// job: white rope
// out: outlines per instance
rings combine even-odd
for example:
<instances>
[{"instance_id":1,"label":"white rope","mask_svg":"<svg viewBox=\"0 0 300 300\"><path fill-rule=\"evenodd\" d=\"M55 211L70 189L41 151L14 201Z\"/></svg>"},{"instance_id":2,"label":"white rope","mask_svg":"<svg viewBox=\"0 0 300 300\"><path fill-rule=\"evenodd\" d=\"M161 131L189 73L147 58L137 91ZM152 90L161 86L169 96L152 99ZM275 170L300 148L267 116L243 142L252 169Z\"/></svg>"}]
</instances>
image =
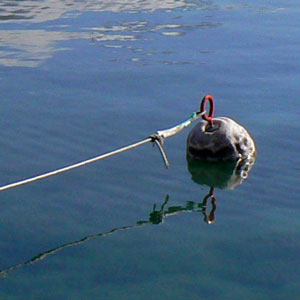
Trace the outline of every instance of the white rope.
<instances>
[{"instance_id":1,"label":"white rope","mask_svg":"<svg viewBox=\"0 0 300 300\"><path fill-rule=\"evenodd\" d=\"M103 159L120 153L134 148L142 145L146 143L155 141L155 136L161 137L162 139L167 138L174 135L178 133L188 126L193 122L201 117L206 112L204 111L200 113L198 112L192 114L190 118L183 122L178 125L171 128L160 131L153 135L148 138L141 141L121 148L108 153L103 154L87 160L73 164L73 165L68 166L52 171L39 175L26 179L0 187L0 191L2 191L33 182L71 170ZM169 163L168 160L165 156L162 146L160 149L167 167Z\"/></svg>"},{"instance_id":2,"label":"white rope","mask_svg":"<svg viewBox=\"0 0 300 300\"><path fill-rule=\"evenodd\" d=\"M97 161L103 159L120 153L139 146L152 141L152 138L148 138L144 140L124 147L108 153L103 154L93 158L68 166L52 171L39 175L23 180L13 183L0 187L0 191L2 191L22 185L26 184L46 178L52 176L83 166Z\"/></svg>"}]
</instances>

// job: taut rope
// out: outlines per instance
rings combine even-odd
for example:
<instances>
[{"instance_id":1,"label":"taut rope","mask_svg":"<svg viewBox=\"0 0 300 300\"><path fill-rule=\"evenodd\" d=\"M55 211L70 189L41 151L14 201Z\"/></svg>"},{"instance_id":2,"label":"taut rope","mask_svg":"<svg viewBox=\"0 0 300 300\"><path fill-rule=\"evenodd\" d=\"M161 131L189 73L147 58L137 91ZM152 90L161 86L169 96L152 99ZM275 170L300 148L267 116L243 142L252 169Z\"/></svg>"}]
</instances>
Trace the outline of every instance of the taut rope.
<instances>
[{"instance_id":1,"label":"taut rope","mask_svg":"<svg viewBox=\"0 0 300 300\"><path fill-rule=\"evenodd\" d=\"M205 110L200 112L194 112L190 118L176 126L165 130L160 131L143 140L129 145L107 153L76 163L72 165L68 166L36 176L13 183L8 184L0 187L0 191L2 191L13 188L18 186L23 185L62 173L66 172L73 169L104 159L123 152L140 146L146 143L151 142L155 142L158 146L164 160L166 167L170 165L166 154L163 147L163 143L164 139L172 136L178 133L188 126L193 122L204 115L205 115Z\"/></svg>"}]
</instances>

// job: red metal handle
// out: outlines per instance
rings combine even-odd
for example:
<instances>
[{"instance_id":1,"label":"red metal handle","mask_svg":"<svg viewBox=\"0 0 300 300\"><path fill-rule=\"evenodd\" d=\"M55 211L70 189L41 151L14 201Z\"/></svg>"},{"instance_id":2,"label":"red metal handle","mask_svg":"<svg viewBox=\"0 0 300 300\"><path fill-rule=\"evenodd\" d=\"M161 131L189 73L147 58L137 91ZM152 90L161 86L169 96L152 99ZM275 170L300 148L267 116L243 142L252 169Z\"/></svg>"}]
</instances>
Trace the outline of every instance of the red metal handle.
<instances>
[{"instance_id":1,"label":"red metal handle","mask_svg":"<svg viewBox=\"0 0 300 300\"><path fill-rule=\"evenodd\" d=\"M212 125L213 121L213 117L215 105L214 104L214 99L212 95L207 95L203 97L200 107L200 112L204 112L205 110L205 106L207 102L208 101L210 105L208 117L205 113L202 117L205 120L211 123Z\"/></svg>"}]
</instances>

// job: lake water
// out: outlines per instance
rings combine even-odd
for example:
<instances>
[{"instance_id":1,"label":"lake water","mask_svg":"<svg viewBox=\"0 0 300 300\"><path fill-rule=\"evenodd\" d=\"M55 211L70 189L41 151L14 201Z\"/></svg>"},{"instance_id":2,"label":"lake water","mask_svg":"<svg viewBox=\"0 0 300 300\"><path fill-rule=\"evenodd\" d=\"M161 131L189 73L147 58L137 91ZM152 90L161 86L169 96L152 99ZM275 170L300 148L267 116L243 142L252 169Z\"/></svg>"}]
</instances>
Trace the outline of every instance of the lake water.
<instances>
[{"instance_id":1,"label":"lake water","mask_svg":"<svg viewBox=\"0 0 300 300\"><path fill-rule=\"evenodd\" d=\"M211 93L216 99L216 116L230 116L246 126L256 140L258 152L256 162L247 179L234 189L214 189L215 205L208 200L205 212L203 200L209 192L211 183L204 181L211 175L227 169L223 166L216 170L204 165L199 178L190 173L185 153L185 143L190 128L165 141L165 148L171 163L170 169L165 168L157 148L147 144L135 149L84 167L40 181L1 192L0 231L0 299L156 299L267 300L298 299L300 295L300 221L300 162L299 158L300 122L299 96L300 86L300 48L299 5L298 1L203 1L197 0L141 1L137 0L113 1L28 0L24 1L1 1L0 8L1 165L0 170L0 186L93 157L143 139L159 130L173 126L186 119L198 108L203 95Z\"/></svg>"}]
</instances>

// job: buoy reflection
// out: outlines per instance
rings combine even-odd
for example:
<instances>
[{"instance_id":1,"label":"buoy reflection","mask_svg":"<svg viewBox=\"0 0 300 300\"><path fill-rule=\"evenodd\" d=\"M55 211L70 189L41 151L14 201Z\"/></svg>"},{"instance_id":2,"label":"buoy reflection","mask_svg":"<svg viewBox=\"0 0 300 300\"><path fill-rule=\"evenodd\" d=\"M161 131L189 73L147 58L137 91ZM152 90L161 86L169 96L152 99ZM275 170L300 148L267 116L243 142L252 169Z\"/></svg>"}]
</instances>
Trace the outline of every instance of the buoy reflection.
<instances>
[{"instance_id":1,"label":"buoy reflection","mask_svg":"<svg viewBox=\"0 0 300 300\"><path fill-rule=\"evenodd\" d=\"M247 178L255 163L255 156L248 159L240 159L236 161L214 161L196 160L191 158L187 155L187 163L188 169L192 177L191 177L194 182L201 185L205 185L210 187L214 187L220 189L235 189L239 185Z\"/></svg>"},{"instance_id":2,"label":"buoy reflection","mask_svg":"<svg viewBox=\"0 0 300 300\"><path fill-rule=\"evenodd\" d=\"M202 185L210 187L208 194L204 198L202 202L203 212L205 216L204 221L212 225L215 221L216 201L216 197L214 193L214 188L221 189L230 189L232 190L244 182L244 180L248 178L249 174L253 167L255 163L255 157L240 159L236 161L216 161L196 160L187 155L187 166L189 171L191 175L191 179L196 183ZM210 213L207 213L207 204L210 198L211 209Z\"/></svg>"}]
</instances>

